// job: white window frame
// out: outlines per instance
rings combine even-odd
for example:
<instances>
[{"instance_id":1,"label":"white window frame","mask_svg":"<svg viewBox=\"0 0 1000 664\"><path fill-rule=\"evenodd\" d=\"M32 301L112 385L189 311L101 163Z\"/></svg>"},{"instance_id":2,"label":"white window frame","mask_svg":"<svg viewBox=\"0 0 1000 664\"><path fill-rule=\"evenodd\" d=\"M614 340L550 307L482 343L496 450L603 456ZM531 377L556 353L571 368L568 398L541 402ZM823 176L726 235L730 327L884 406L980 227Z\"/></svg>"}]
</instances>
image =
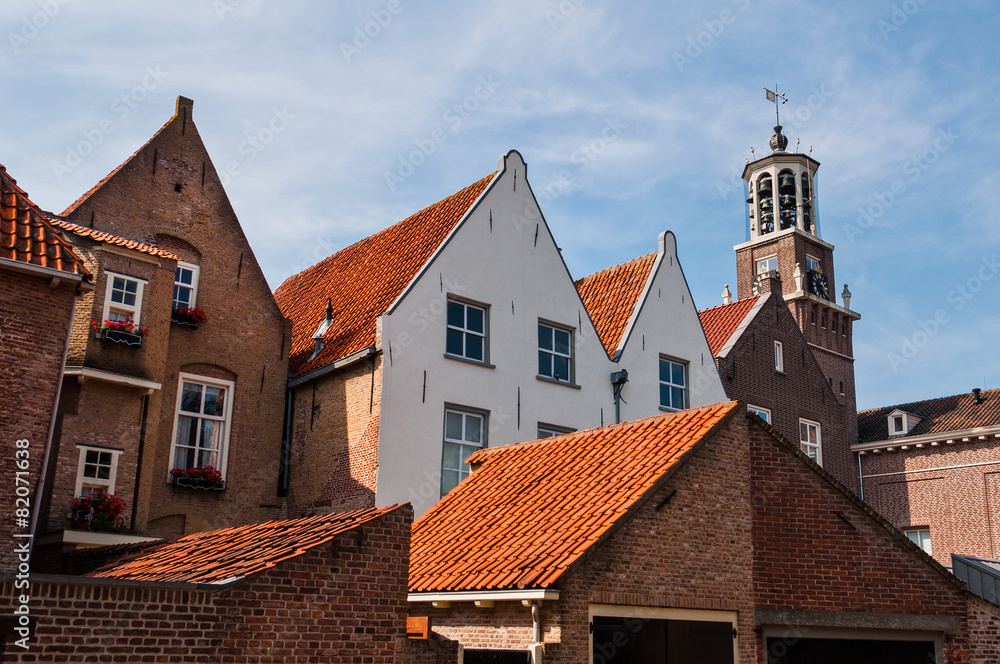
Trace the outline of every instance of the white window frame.
<instances>
[{"instance_id":1,"label":"white window frame","mask_svg":"<svg viewBox=\"0 0 1000 664\"><path fill-rule=\"evenodd\" d=\"M575 374L575 347L575 337L573 328L549 322L539 318L538 323L538 334L544 328L551 331L553 346L551 350L542 348L540 342L538 348L539 364L541 364L541 357L544 353L550 357L549 363L553 375L548 375L539 371L538 376L545 379L570 384L574 384ZM561 353L555 349L555 331L565 332L568 336L568 353ZM554 363L556 357L566 358L569 375L564 378L555 376Z\"/></svg>"},{"instance_id":2,"label":"white window frame","mask_svg":"<svg viewBox=\"0 0 1000 664\"><path fill-rule=\"evenodd\" d=\"M540 439L568 434L576 431L576 429L570 428L538 422L536 433L538 439Z\"/></svg>"},{"instance_id":3,"label":"white window frame","mask_svg":"<svg viewBox=\"0 0 1000 664\"><path fill-rule=\"evenodd\" d=\"M446 328L445 353L446 357L455 358L481 364L489 364L489 319L490 309L487 305L449 297L446 304L445 318ZM469 335L481 338L483 346L483 358L470 357L467 353L467 339ZM481 333L468 328L468 308L480 310L483 314L483 329ZM463 349L461 353L448 352L447 341L448 332L454 330L462 335ZM463 328L450 324L447 308L453 305L458 305L464 307L463 316Z\"/></svg>"},{"instance_id":4,"label":"white window frame","mask_svg":"<svg viewBox=\"0 0 1000 664\"><path fill-rule=\"evenodd\" d=\"M77 444L79 451L78 469L76 477L74 497L80 497L85 487L103 489L104 493L111 495L115 493L117 475L118 459L124 450L91 445ZM108 479L85 477L85 471L86 465L95 465L87 463L87 456L89 452L95 452L99 454L111 454L109 475Z\"/></svg>"},{"instance_id":5,"label":"white window frame","mask_svg":"<svg viewBox=\"0 0 1000 664\"><path fill-rule=\"evenodd\" d=\"M755 262L755 274L759 275L771 271L778 271L778 266L777 253L757 260ZM769 265L773 261L774 267L767 270L761 270L762 264Z\"/></svg>"},{"instance_id":6,"label":"white window frame","mask_svg":"<svg viewBox=\"0 0 1000 664\"><path fill-rule=\"evenodd\" d=\"M774 367L776 372L784 373L783 360L783 345L781 341L774 340Z\"/></svg>"},{"instance_id":7,"label":"white window frame","mask_svg":"<svg viewBox=\"0 0 1000 664\"><path fill-rule=\"evenodd\" d=\"M755 406L751 404L747 404L747 411L755 413L758 415L768 423L772 423L772 417L771 410L766 408Z\"/></svg>"},{"instance_id":8,"label":"white window frame","mask_svg":"<svg viewBox=\"0 0 1000 664\"><path fill-rule=\"evenodd\" d=\"M214 467L222 474L223 481L226 479L234 397L235 382L193 374L181 372L177 384L177 393L175 401L174 417L169 460L168 479L170 479L169 469L174 468L176 453L178 447L177 438L181 416L218 421L223 421L223 430L220 437L220 448L218 452L218 465ZM199 384L203 386L218 387L226 389L225 415L221 417L196 414L181 410L181 404L183 392L183 386L184 382Z\"/></svg>"},{"instance_id":9,"label":"white window frame","mask_svg":"<svg viewBox=\"0 0 1000 664\"><path fill-rule=\"evenodd\" d=\"M890 435L899 435L907 433L906 428L906 416L901 414L890 416L891 426ZM900 426L897 430L896 426L897 420Z\"/></svg>"},{"instance_id":10,"label":"white window frame","mask_svg":"<svg viewBox=\"0 0 1000 664\"><path fill-rule=\"evenodd\" d=\"M689 364L687 361L660 354L658 361L658 370L657 374L659 394L658 395L660 409L665 411L672 412L683 410L689 406L689 387L690 379ZM663 362L680 365L683 369L684 373L684 385L675 384L671 381L666 381L660 380L661 368ZM670 405L663 404L662 393L662 386L675 387L681 387L683 395L682 397L683 403L679 408Z\"/></svg>"},{"instance_id":11,"label":"white window frame","mask_svg":"<svg viewBox=\"0 0 1000 664\"><path fill-rule=\"evenodd\" d=\"M101 321L108 320L113 309L115 313L124 314L132 320L138 326L140 321L143 293L146 280L119 272L105 270L106 278L106 288ZM137 283L134 305L112 302L113 285L116 278Z\"/></svg>"},{"instance_id":12,"label":"white window frame","mask_svg":"<svg viewBox=\"0 0 1000 664\"><path fill-rule=\"evenodd\" d=\"M185 288L191 290L191 297L190 304L186 305L190 308L195 308L197 305L197 300L200 271L200 266L182 261L178 261L175 273L173 303L174 309L178 308L176 296L176 292L178 288ZM184 269L192 271L192 277L190 286L178 281L177 270Z\"/></svg>"},{"instance_id":13,"label":"white window frame","mask_svg":"<svg viewBox=\"0 0 1000 664\"><path fill-rule=\"evenodd\" d=\"M918 527L907 528L903 530L904 534L915 544L923 550L929 555L933 555L932 550L932 541L930 529L927 525Z\"/></svg>"},{"instance_id":14,"label":"white window frame","mask_svg":"<svg viewBox=\"0 0 1000 664\"><path fill-rule=\"evenodd\" d=\"M822 274L822 264L819 258L808 254L806 256L806 263L807 271L814 271ZM816 267L810 267L810 261L814 263Z\"/></svg>"},{"instance_id":15,"label":"white window frame","mask_svg":"<svg viewBox=\"0 0 1000 664\"><path fill-rule=\"evenodd\" d=\"M818 465L822 466L822 444L821 423L803 418L799 418L800 430L800 450L815 461ZM808 440L808 435L804 438L802 430L803 426L807 427L807 433L810 428L815 428L816 435L816 439L815 443Z\"/></svg>"},{"instance_id":16,"label":"white window frame","mask_svg":"<svg viewBox=\"0 0 1000 664\"><path fill-rule=\"evenodd\" d=\"M441 482L441 494L442 498L447 493L444 488L445 471L458 473L458 484L471 474L471 468L464 468L464 460L477 451L488 447L489 413L485 410L453 404L445 404L442 435ZM481 423L479 444L469 441L465 438L466 426L469 417L479 418ZM458 414L462 416L462 438L448 438L448 418L449 414ZM446 467L445 445L458 445L460 449L459 454L459 468ZM468 453L464 452L463 448L469 448Z\"/></svg>"}]
</instances>

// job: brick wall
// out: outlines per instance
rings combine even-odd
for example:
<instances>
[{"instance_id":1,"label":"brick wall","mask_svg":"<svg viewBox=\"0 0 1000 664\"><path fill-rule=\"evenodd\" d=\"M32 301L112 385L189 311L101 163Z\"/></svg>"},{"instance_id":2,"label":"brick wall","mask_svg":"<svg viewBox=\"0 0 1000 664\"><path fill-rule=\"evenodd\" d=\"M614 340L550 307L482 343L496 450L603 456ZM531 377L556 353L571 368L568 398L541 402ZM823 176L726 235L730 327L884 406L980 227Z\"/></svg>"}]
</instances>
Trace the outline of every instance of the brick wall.
<instances>
[{"instance_id":1,"label":"brick wall","mask_svg":"<svg viewBox=\"0 0 1000 664\"><path fill-rule=\"evenodd\" d=\"M968 596L968 614L969 634L972 644L970 650L970 664L994 664L1000 660L1000 608L985 602L976 597Z\"/></svg>"},{"instance_id":2,"label":"brick wall","mask_svg":"<svg viewBox=\"0 0 1000 664\"><path fill-rule=\"evenodd\" d=\"M27 471L28 475L20 476L29 483L21 486L29 490L28 500L33 508L39 500L35 495L52 415L74 303L74 284L66 282L55 288L50 288L50 279L0 269L0 451L0 475L5 485L0 498L0 538L5 544L0 550L0 572L13 572L17 561L11 536L12 532L28 532L28 527L15 527L16 508L24 509L24 504L17 504L16 473ZM18 447L17 440L25 440L27 447Z\"/></svg>"},{"instance_id":3,"label":"brick wall","mask_svg":"<svg viewBox=\"0 0 1000 664\"><path fill-rule=\"evenodd\" d=\"M966 596L959 586L948 581L901 533L885 530L875 513L865 510L794 458L798 454L776 443L770 435L753 425L750 430L750 456L753 520L754 574L754 600L756 608L789 611L826 611L847 613L949 616L960 620L961 631L944 637L947 663L967 662L969 644L966 628Z\"/></svg>"},{"instance_id":4,"label":"brick wall","mask_svg":"<svg viewBox=\"0 0 1000 664\"><path fill-rule=\"evenodd\" d=\"M865 477L865 500L897 527L930 527L933 556L944 565L951 565L951 553L994 558L1000 556L1000 446L991 440L963 442L959 440L951 444L929 445L919 449L865 454L862 458L862 466Z\"/></svg>"},{"instance_id":5,"label":"brick wall","mask_svg":"<svg viewBox=\"0 0 1000 664\"><path fill-rule=\"evenodd\" d=\"M373 507L376 481L382 366L382 355L377 355L294 388L292 451L288 500L290 514L295 515Z\"/></svg>"},{"instance_id":6,"label":"brick wall","mask_svg":"<svg viewBox=\"0 0 1000 664\"><path fill-rule=\"evenodd\" d=\"M783 279L783 294L795 293L796 285L793 276L797 262L801 267L804 277L807 266L806 258L807 254L819 259L822 272L827 276L830 295L835 296L834 268L832 251L824 246L811 243L799 233L790 233L774 240L759 243L737 250L737 286L739 300L752 296L752 280L756 273L756 261L771 256L778 256L778 269ZM804 282L803 289L808 289Z\"/></svg>"},{"instance_id":7,"label":"brick wall","mask_svg":"<svg viewBox=\"0 0 1000 664\"><path fill-rule=\"evenodd\" d=\"M37 635L27 652L8 641L5 662L99 661L104 662L177 661L266 663L291 661L366 662L429 661L405 658L406 586L411 508L404 506L375 521L338 536L332 543L320 546L224 590L203 586L159 587L76 577L32 582L30 612L38 619ZM10 580L0 582L0 614L10 614L15 593Z\"/></svg>"}]
</instances>

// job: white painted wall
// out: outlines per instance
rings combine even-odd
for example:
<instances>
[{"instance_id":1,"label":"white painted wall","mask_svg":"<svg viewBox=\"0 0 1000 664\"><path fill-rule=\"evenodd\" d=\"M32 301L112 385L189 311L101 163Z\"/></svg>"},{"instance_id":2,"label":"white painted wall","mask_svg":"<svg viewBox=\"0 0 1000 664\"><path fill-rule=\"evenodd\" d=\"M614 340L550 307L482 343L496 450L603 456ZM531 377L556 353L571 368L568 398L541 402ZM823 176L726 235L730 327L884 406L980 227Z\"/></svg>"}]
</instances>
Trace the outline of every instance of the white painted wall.
<instances>
[{"instance_id":1,"label":"white painted wall","mask_svg":"<svg viewBox=\"0 0 1000 664\"><path fill-rule=\"evenodd\" d=\"M520 154L513 150L500 159L500 171L474 207L381 321L381 349L384 356L376 505L410 501L419 516L439 499L445 403L489 411L488 447L536 439L538 422L583 430L614 422L614 405L609 375L620 366L607 357L526 180L526 167ZM645 334L647 351L641 350L641 340L628 343L621 366L633 376L626 387L623 420L658 414L658 353L689 359L692 369L700 369L704 352L710 385L691 399L694 406L726 399L676 257L672 233L666 235L669 256L652 283L652 294L635 322L633 337ZM489 368L445 357L446 304L449 294L489 305ZM540 318L574 329L575 381L577 388L537 379L537 325Z\"/></svg>"}]
</instances>

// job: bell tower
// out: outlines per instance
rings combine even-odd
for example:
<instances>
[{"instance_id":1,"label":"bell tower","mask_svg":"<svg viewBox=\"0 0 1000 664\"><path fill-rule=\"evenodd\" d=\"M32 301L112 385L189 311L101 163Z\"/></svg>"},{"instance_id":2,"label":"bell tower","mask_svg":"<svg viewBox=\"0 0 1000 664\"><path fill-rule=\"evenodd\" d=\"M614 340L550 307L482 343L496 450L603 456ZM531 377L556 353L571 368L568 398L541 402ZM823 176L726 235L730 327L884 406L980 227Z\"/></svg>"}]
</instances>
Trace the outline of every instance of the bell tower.
<instances>
[{"instance_id":1,"label":"bell tower","mask_svg":"<svg viewBox=\"0 0 1000 664\"><path fill-rule=\"evenodd\" d=\"M809 154L787 151L788 140L778 123L770 140L771 153L747 163L741 176L745 181L748 241L736 246L738 299L746 299L757 294L765 277L778 277L782 295L839 400L852 411L856 410L853 360L852 327L861 315L850 309L851 294L845 284L841 295L842 304L837 303L833 254L834 246L821 239L817 191L817 173L820 163Z\"/></svg>"}]
</instances>

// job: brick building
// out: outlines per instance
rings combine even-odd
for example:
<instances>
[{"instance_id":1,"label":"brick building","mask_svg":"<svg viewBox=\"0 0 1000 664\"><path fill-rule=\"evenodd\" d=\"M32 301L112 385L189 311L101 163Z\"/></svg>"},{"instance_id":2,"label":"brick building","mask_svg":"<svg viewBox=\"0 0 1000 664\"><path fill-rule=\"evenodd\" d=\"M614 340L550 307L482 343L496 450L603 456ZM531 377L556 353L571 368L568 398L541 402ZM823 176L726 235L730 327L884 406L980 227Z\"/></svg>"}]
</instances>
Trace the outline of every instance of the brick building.
<instances>
[{"instance_id":1,"label":"brick building","mask_svg":"<svg viewBox=\"0 0 1000 664\"><path fill-rule=\"evenodd\" d=\"M951 554L990 558L1000 558L1000 394L1000 390L977 390L970 393L858 412L858 442L852 446L860 464L864 499L944 565L951 565Z\"/></svg>"},{"instance_id":2,"label":"brick building","mask_svg":"<svg viewBox=\"0 0 1000 664\"><path fill-rule=\"evenodd\" d=\"M642 259L629 288L618 290L614 279L593 278L593 288L578 292L532 193L522 156L513 150L500 158L497 172L386 229L340 251L287 280L274 294L286 316L294 321L290 389L289 504L293 514L410 501L419 515L470 472L464 459L476 450L718 401L725 396L678 259L675 237L667 231L659 236L657 251ZM615 303L594 316L580 295L587 290Z\"/></svg>"},{"instance_id":3,"label":"brick building","mask_svg":"<svg viewBox=\"0 0 1000 664\"><path fill-rule=\"evenodd\" d=\"M192 119L193 101L179 96L175 115L141 148L52 222L78 250L95 278L95 288L82 299L77 309L57 414L43 513L38 544L54 554L73 548L162 537L269 519L280 513L278 482L290 326L283 320ZM113 494L125 502L124 532L97 532L79 529L83 515L70 510L74 498L93 493ZM170 473L173 468L203 468L211 465L219 471L219 481L203 482Z\"/></svg>"},{"instance_id":4,"label":"brick building","mask_svg":"<svg viewBox=\"0 0 1000 664\"><path fill-rule=\"evenodd\" d=\"M4 168L0 165L0 430L2 454L0 475L8 485L0 502L0 535L6 543L0 554L0 572L14 572L19 561L14 549L13 533L32 533L37 522L41 470L49 445L75 307L80 297L93 288L92 275L81 259Z\"/></svg>"},{"instance_id":5,"label":"brick building","mask_svg":"<svg viewBox=\"0 0 1000 664\"><path fill-rule=\"evenodd\" d=\"M16 631L6 644L5 662L134 661L265 662L296 661L402 663L457 661L457 645L406 640L406 592L407 556L412 510L405 505L352 513L273 522L194 534L171 542L140 545L141 551L86 576L66 577L33 574L30 590L33 631L20 647ZM0 580L0 613L10 612L16 594L9 580Z\"/></svg>"},{"instance_id":6,"label":"brick building","mask_svg":"<svg viewBox=\"0 0 1000 664\"><path fill-rule=\"evenodd\" d=\"M820 652L858 663L986 662L1000 656L995 635L982 637L1000 621L1000 609L968 595L958 580L770 427L733 402L476 453L473 475L413 524L409 587L410 615L427 617L434 632L463 643L466 662L492 661L490 650L532 652L536 662L668 661L678 663L819 661Z\"/></svg>"}]
</instances>

